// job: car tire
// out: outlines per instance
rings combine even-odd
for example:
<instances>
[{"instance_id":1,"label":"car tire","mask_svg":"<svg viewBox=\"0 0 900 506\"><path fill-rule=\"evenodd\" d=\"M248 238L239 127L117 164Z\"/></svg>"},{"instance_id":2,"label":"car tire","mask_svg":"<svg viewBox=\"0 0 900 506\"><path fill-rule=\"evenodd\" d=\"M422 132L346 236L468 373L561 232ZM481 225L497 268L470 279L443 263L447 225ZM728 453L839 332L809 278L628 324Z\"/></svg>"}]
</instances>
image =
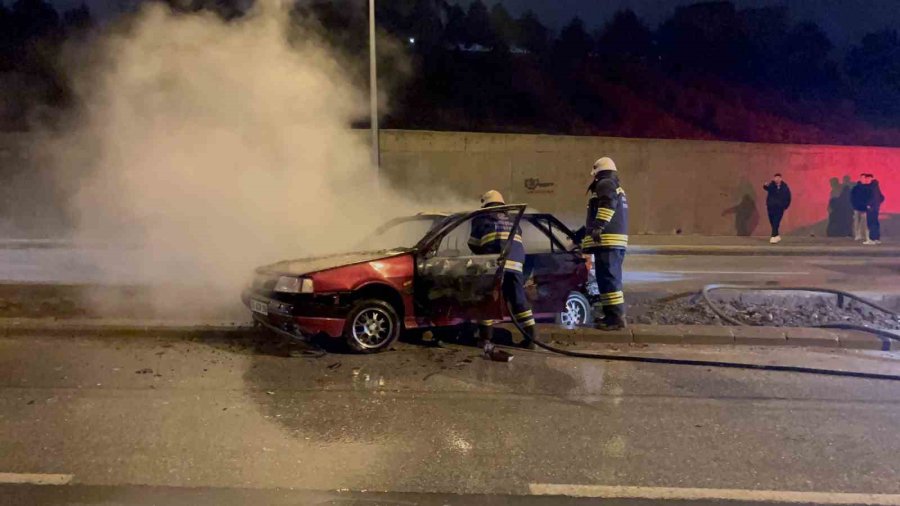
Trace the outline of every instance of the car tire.
<instances>
[{"instance_id":1,"label":"car tire","mask_svg":"<svg viewBox=\"0 0 900 506\"><path fill-rule=\"evenodd\" d=\"M357 302L353 305L347 317L343 334L349 347L353 350L360 353L377 353L388 349L396 341L400 334L402 322L397 312L392 305L381 300L373 299L365 299Z\"/></svg>"},{"instance_id":2,"label":"car tire","mask_svg":"<svg viewBox=\"0 0 900 506\"><path fill-rule=\"evenodd\" d=\"M579 292L571 292L567 298L565 309L557 315L556 323L568 327L590 325L594 321L592 305L587 297L583 294Z\"/></svg>"}]
</instances>

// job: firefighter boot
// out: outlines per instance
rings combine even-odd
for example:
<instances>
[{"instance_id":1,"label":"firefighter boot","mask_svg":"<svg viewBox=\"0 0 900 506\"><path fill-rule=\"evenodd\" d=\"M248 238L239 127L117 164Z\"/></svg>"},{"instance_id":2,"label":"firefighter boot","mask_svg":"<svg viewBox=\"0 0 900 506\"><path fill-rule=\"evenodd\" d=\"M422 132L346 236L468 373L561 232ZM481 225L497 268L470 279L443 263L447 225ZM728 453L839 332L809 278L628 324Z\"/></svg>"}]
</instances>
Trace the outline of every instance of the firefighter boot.
<instances>
[{"instance_id":1,"label":"firefighter boot","mask_svg":"<svg viewBox=\"0 0 900 506\"><path fill-rule=\"evenodd\" d=\"M596 329L604 331L612 331L624 329L628 326L624 320L605 318L595 325Z\"/></svg>"},{"instance_id":2,"label":"firefighter boot","mask_svg":"<svg viewBox=\"0 0 900 506\"><path fill-rule=\"evenodd\" d=\"M498 348L492 343L493 331L492 325L483 325L479 324L479 338L477 342L477 347L482 350L483 356L486 359L499 362L510 362L513 358L513 356L507 352Z\"/></svg>"},{"instance_id":3,"label":"firefighter boot","mask_svg":"<svg viewBox=\"0 0 900 506\"><path fill-rule=\"evenodd\" d=\"M530 326L524 327L524 340L520 343L520 347L525 349L532 350L536 349L535 339L537 338L536 325L532 325Z\"/></svg>"},{"instance_id":4,"label":"firefighter boot","mask_svg":"<svg viewBox=\"0 0 900 506\"><path fill-rule=\"evenodd\" d=\"M480 349L485 350L488 345L491 345L493 336L493 327L489 325L482 325L480 324L478 328L478 339L476 342L476 346Z\"/></svg>"},{"instance_id":5,"label":"firefighter boot","mask_svg":"<svg viewBox=\"0 0 900 506\"><path fill-rule=\"evenodd\" d=\"M614 331L623 329L627 327L625 316L624 307L610 307L608 308L604 308L604 316L595 326L596 329L606 331Z\"/></svg>"}]
</instances>

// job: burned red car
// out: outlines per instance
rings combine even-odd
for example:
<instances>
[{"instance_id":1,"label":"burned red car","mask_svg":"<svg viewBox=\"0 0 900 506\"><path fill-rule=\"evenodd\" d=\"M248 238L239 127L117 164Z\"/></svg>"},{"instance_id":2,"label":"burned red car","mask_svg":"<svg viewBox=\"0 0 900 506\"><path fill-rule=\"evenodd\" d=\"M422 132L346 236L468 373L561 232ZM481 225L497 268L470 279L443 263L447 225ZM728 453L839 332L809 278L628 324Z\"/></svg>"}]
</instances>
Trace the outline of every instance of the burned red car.
<instances>
[{"instance_id":1,"label":"burned red car","mask_svg":"<svg viewBox=\"0 0 900 506\"><path fill-rule=\"evenodd\" d=\"M302 338L323 335L345 339L350 347L360 352L371 353L387 349L405 329L457 325L467 321L487 319L505 320L508 316L499 292L502 255L474 255L467 246L473 217L502 211L517 220L526 246L526 291L538 319L557 319L562 311L571 319L580 317L567 310L567 301L582 301L588 276L584 258L569 229L551 214L525 213L525 205L511 205L455 214L427 213L392 220L378 229L365 243L375 246L375 251L352 253L285 261L258 268L252 284L242 293L242 300L251 311L255 321L276 332ZM589 307L580 309L587 318Z\"/></svg>"}]
</instances>

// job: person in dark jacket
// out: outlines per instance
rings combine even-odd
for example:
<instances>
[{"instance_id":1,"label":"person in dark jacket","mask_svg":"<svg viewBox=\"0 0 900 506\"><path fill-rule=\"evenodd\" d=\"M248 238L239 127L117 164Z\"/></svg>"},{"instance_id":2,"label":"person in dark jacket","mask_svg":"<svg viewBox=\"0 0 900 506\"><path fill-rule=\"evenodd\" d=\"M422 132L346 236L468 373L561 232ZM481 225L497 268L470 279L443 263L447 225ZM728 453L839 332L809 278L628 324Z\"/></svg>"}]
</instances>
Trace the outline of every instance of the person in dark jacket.
<instances>
[{"instance_id":1,"label":"person in dark jacket","mask_svg":"<svg viewBox=\"0 0 900 506\"><path fill-rule=\"evenodd\" d=\"M787 183L784 182L781 173L776 173L771 181L764 185L763 188L767 193L766 203L767 207L768 215L772 230L770 243L775 244L781 242L780 229L780 225L785 211L790 207L791 201L791 193Z\"/></svg>"},{"instance_id":2,"label":"person in dark jacket","mask_svg":"<svg viewBox=\"0 0 900 506\"><path fill-rule=\"evenodd\" d=\"M594 258L595 275L598 285L604 317L597 325L598 330L616 330L626 327L622 269L628 242L628 202L625 192L620 185L616 166L612 159L605 157L595 161L591 174L594 178L588 189L589 197L585 227L575 237L582 237L582 248L587 253L593 254Z\"/></svg>"},{"instance_id":3,"label":"person in dark jacket","mask_svg":"<svg viewBox=\"0 0 900 506\"><path fill-rule=\"evenodd\" d=\"M851 203L854 215L853 220L853 228L854 240L861 241L869 241L869 233L867 223L867 210L871 197L871 185L868 179L869 174L863 173L858 181L851 191Z\"/></svg>"},{"instance_id":4,"label":"person in dark jacket","mask_svg":"<svg viewBox=\"0 0 900 506\"><path fill-rule=\"evenodd\" d=\"M871 193L867 209L867 223L869 231L869 239L863 243L869 245L876 245L881 244L881 239L879 215L881 204L884 202L885 198L881 191L879 182L872 174L868 174L871 188Z\"/></svg>"}]
</instances>

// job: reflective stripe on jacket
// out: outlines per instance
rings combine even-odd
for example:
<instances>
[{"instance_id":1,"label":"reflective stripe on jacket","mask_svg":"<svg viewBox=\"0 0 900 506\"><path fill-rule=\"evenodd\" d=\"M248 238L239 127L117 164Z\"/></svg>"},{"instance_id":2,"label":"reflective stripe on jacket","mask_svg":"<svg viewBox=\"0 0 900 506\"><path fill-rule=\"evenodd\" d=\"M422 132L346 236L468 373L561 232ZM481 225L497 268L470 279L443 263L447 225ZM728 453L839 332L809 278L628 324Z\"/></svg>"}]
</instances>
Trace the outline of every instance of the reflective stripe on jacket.
<instances>
[{"instance_id":1,"label":"reflective stripe on jacket","mask_svg":"<svg viewBox=\"0 0 900 506\"><path fill-rule=\"evenodd\" d=\"M581 244L583 249L626 249L628 242L628 203L626 193L619 183L618 174L614 171L604 171L599 173L589 189L589 196L585 226L585 234ZM601 229L600 244L596 244L592 237L592 232Z\"/></svg>"},{"instance_id":2,"label":"reflective stripe on jacket","mask_svg":"<svg viewBox=\"0 0 900 506\"><path fill-rule=\"evenodd\" d=\"M492 213L475 217L472 222L472 226L468 244L472 252L479 255L494 254L500 254L512 235L512 243L506 261L504 269L508 271L523 272L525 260L525 247L520 233L512 234L513 220L505 213Z\"/></svg>"}]
</instances>

